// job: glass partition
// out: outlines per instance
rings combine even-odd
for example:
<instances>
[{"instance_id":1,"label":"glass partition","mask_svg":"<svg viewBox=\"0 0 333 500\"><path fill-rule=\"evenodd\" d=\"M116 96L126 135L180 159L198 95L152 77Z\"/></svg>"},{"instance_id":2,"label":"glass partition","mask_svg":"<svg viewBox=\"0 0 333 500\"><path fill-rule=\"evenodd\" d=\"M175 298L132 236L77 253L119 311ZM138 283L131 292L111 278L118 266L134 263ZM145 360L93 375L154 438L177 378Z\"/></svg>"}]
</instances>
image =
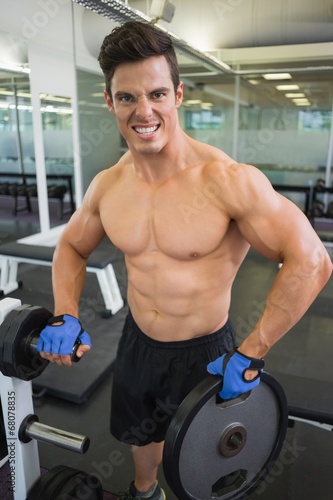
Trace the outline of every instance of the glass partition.
<instances>
[{"instance_id":1,"label":"glass partition","mask_svg":"<svg viewBox=\"0 0 333 500\"><path fill-rule=\"evenodd\" d=\"M42 119L46 171L47 175L69 175L73 176L73 158L72 119L73 113L71 99L64 96L57 96L49 94L40 94L40 108Z\"/></svg>"},{"instance_id":2,"label":"glass partition","mask_svg":"<svg viewBox=\"0 0 333 500\"><path fill-rule=\"evenodd\" d=\"M309 215L312 204L309 193L317 183L332 185L332 173L327 168L330 139L333 94L330 81L333 75L326 72L320 76L320 80L311 72L305 72L285 75L286 80L266 80L265 74L244 76L241 81L239 124L237 152L238 161L255 165L265 173L275 187L279 186L285 196L287 196ZM300 191L293 190L296 186ZM289 185L291 191L286 191Z\"/></svg>"},{"instance_id":3,"label":"glass partition","mask_svg":"<svg viewBox=\"0 0 333 500\"><path fill-rule=\"evenodd\" d=\"M77 69L78 98L79 104L80 149L74 153L81 155L82 172L84 192L93 178L98 172L115 164L119 159L123 152L121 148L121 139L116 124L115 119L108 110L104 98L104 78L102 74L100 75Z\"/></svg>"},{"instance_id":4,"label":"glass partition","mask_svg":"<svg viewBox=\"0 0 333 500\"><path fill-rule=\"evenodd\" d=\"M75 207L75 195L73 154L73 115L72 102L69 97L43 93L39 95L40 101L40 110L42 123L46 174L47 180L47 188L50 217L54 226L56 220L62 223L65 215L74 213Z\"/></svg>"},{"instance_id":5,"label":"glass partition","mask_svg":"<svg viewBox=\"0 0 333 500\"><path fill-rule=\"evenodd\" d=\"M6 172L15 173L35 173L35 168L33 137L30 86L28 76L14 73L7 73L3 71L0 74L0 171L2 174Z\"/></svg>"},{"instance_id":6,"label":"glass partition","mask_svg":"<svg viewBox=\"0 0 333 500\"><path fill-rule=\"evenodd\" d=\"M233 148L233 134L235 103L235 77L233 76L219 74L205 67L202 63L178 53L178 60L180 71L180 78L184 83L184 99L179 114L182 127L188 135L198 140L216 147L223 150L228 154L232 154Z\"/></svg>"},{"instance_id":7,"label":"glass partition","mask_svg":"<svg viewBox=\"0 0 333 500\"><path fill-rule=\"evenodd\" d=\"M263 77L242 79L241 94L248 103L240 108L240 118L238 150L238 160L244 162L253 164L264 171L273 184L306 185L316 182L318 178L325 178L331 123L332 93L331 84L323 82L319 83L313 74L305 74L301 76L294 75L290 83L274 81L268 84Z\"/></svg>"}]
</instances>

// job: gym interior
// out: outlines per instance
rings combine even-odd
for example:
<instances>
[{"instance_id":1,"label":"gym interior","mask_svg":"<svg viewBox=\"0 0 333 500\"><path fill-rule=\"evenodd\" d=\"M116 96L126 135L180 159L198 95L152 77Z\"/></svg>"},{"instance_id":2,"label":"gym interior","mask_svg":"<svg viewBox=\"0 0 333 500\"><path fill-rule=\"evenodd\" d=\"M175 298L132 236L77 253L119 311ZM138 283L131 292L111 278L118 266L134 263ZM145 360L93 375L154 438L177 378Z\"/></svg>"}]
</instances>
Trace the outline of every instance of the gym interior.
<instances>
[{"instance_id":1,"label":"gym interior","mask_svg":"<svg viewBox=\"0 0 333 500\"><path fill-rule=\"evenodd\" d=\"M116 163L127 149L103 100L104 80L96 58L104 36L126 20L147 20L168 31L174 40L185 93L179 116L183 129L192 137L221 149L238 161L255 165L267 176L277 191L290 199L306 214L331 256L333 243L333 195L332 172L333 136L333 6L325 0L225 0L221 1L181 0L15 0L1 0L0 33L0 314L3 300L11 299L20 304L53 310L51 274L52 253L60 232L80 203L91 180L100 171ZM126 301L127 276L123 256L110 241L104 240L89 262L87 278L80 304L80 319L93 339L93 351L70 369L49 365L30 381L16 380L25 397L18 401L20 415L36 414L40 423L72 433L72 440L64 434L53 444L49 432L28 439L18 445L19 474L13 479L10 469L10 441L4 435L5 414L2 418L0 456L0 499L5 500L25 500L30 467L42 475L60 465L86 473L85 479L91 486L92 494L83 491L77 498L116 499L119 492L127 489L133 475L130 446L114 440L109 431L113 364L127 308ZM256 442L244 460L240 452L234 459L238 473L258 459L261 481L248 493L236 482L207 498L269 500L333 500L331 481L333 466L333 365L331 359L333 344L333 285L331 279L298 324L268 353L265 370L282 386L286 398L287 414L277 405L285 418L274 421L277 431L271 443L267 443L266 426L258 425L247 431ZM263 310L266 294L279 268L250 249L233 285L230 315L240 342L251 330ZM168 477L184 467L185 458L178 452L160 473L160 480L169 500L177 499ZM204 484L212 465L206 457L201 455L196 473ZM264 444L273 450L274 464L266 471L266 455L259 457ZM34 446L33 462L22 450L26 446ZM97 496L94 478L100 481L104 494ZM83 452L81 445L87 435L91 445ZM0 338L0 355L4 356L4 339ZM55 496L53 491L42 498L75 498ZM182 498L196 499L195 491ZM151 432L148 424L138 432Z\"/></svg>"}]
</instances>

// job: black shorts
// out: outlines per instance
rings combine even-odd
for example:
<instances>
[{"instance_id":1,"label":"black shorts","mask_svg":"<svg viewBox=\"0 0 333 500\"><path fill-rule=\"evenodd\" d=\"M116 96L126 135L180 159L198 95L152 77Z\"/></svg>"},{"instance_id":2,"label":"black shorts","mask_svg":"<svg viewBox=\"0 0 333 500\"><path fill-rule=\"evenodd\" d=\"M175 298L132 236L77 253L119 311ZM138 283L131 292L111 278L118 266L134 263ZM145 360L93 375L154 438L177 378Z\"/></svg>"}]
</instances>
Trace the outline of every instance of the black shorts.
<instances>
[{"instance_id":1,"label":"black shorts","mask_svg":"<svg viewBox=\"0 0 333 500\"><path fill-rule=\"evenodd\" d=\"M187 394L202 380L208 375L207 364L235 347L235 337L229 321L217 332L185 341L163 342L152 339L142 332L136 324L130 312L126 319L119 345L114 369L111 412L111 434L121 442L142 446L154 442L159 442L164 440L169 423L176 410Z\"/></svg>"}]
</instances>

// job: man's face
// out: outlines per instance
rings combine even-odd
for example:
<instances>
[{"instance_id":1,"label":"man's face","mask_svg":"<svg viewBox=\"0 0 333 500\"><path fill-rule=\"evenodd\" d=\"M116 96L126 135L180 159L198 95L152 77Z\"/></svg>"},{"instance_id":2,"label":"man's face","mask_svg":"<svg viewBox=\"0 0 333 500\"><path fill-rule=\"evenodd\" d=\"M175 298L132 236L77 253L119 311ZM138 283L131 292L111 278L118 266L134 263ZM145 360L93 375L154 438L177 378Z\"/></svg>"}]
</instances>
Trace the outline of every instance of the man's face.
<instances>
[{"instance_id":1,"label":"man's face","mask_svg":"<svg viewBox=\"0 0 333 500\"><path fill-rule=\"evenodd\" d=\"M164 56L154 56L142 61L120 64L116 69L111 82L111 91L112 99L105 93L105 99L110 110L116 117L119 130L127 142L130 149L142 154L157 154L171 140L178 124L177 110L181 104L183 95L183 84L178 85L176 96L168 64Z\"/></svg>"}]
</instances>

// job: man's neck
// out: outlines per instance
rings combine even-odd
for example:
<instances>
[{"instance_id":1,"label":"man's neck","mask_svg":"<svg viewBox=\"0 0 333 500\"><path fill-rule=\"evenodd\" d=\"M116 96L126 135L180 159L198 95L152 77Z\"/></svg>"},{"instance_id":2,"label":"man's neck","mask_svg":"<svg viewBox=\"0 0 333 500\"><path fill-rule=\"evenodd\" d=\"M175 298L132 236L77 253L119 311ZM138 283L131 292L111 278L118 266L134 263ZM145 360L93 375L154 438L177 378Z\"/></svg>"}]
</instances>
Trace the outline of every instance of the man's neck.
<instances>
[{"instance_id":1,"label":"man's neck","mask_svg":"<svg viewBox=\"0 0 333 500\"><path fill-rule=\"evenodd\" d=\"M150 184L154 184L166 181L169 178L181 171L186 169L191 161L186 152L190 149L190 144L186 135L184 135L182 139L177 141L177 145L170 144L166 145L161 151L155 154L142 154L130 149L134 169L139 177L146 182Z\"/></svg>"}]
</instances>

